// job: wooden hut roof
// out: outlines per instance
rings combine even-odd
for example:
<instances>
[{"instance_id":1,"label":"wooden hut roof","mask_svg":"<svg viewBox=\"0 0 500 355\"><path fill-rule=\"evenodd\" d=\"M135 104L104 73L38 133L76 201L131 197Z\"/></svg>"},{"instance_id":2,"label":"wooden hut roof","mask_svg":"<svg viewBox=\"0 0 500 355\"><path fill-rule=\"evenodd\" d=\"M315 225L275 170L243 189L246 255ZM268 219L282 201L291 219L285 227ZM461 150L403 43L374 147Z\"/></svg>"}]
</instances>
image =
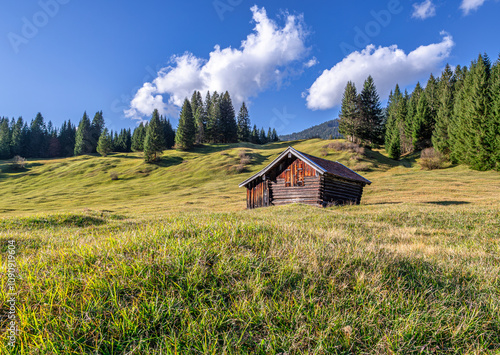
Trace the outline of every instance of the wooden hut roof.
<instances>
[{"instance_id":1,"label":"wooden hut roof","mask_svg":"<svg viewBox=\"0 0 500 355\"><path fill-rule=\"evenodd\" d=\"M245 186L249 183L257 178L264 176L267 172L277 165L282 159L290 153L307 164L309 165L321 174L329 173L330 174L345 179L370 185L371 182L339 162L336 162L320 158L304 153L298 151L290 146L285 150L281 154L262 170L240 184L239 187Z\"/></svg>"}]
</instances>

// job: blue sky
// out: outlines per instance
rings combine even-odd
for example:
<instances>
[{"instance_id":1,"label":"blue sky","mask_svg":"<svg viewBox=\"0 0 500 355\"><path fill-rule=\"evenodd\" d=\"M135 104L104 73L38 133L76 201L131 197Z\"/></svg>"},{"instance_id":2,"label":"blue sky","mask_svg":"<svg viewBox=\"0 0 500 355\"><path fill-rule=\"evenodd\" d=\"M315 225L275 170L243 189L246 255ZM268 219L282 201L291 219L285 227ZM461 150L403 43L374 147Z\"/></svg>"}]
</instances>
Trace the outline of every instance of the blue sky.
<instances>
[{"instance_id":1,"label":"blue sky","mask_svg":"<svg viewBox=\"0 0 500 355\"><path fill-rule=\"evenodd\" d=\"M154 0L118 2L63 0L3 2L0 17L0 116L34 118L38 111L58 126L67 118L77 123L85 110L92 115L102 109L108 128L134 127L140 119L148 119L153 108L158 108L176 123L178 106L186 94L195 89L230 90L237 111L243 99L249 104L251 121L259 126L277 128L280 134L290 133L337 117L340 97L347 80L353 80L359 88L368 74L374 76L381 98L385 99L389 90L398 82L404 87L412 88L418 80L425 82L432 71L437 75L446 63L466 65L484 51L495 61L499 54L500 2L496 0L354 1L347 2L310 0L266 1L227 0L159 1Z\"/></svg>"}]
</instances>

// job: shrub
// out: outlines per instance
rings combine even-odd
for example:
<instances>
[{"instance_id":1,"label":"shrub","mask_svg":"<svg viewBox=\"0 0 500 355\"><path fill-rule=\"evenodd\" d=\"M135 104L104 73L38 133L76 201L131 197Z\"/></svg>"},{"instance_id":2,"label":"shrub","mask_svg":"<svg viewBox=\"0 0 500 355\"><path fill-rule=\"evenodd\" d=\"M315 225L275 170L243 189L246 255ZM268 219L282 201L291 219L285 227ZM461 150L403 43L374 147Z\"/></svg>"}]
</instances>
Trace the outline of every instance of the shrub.
<instances>
[{"instance_id":1,"label":"shrub","mask_svg":"<svg viewBox=\"0 0 500 355\"><path fill-rule=\"evenodd\" d=\"M111 180L119 180L119 177L118 173L114 172L111 172L110 175Z\"/></svg>"},{"instance_id":2,"label":"shrub","mask_svg":"<svg viewBox=\"0 0 500 355\"><path fill-rule=\"evenodd\" d=\"M432 170L435 169L439 169L443 167L445 160L444 156L438 151L433 148L427 148L423 150L422 149L420 163L422 169Z\"/></svg>"},{"instance_id":3,"label":"shrub","mask_svg":"<svg viewBox=\"0 0 500 355\"><path fill-rule=\"evenodd\" d=\"M12 160L12 167L17 170L24 169L26 165L27 161L26 159L18 155L16 155Z\"/></svg>"},{"instance_id":4,"label":"shrub","mask_svg":"<svg viewBox=\"0 0 500 355\"><path fill-rule=\"evenodd\" d=\"M238 152L238 156L240 159L248 156L245 154L248 152L245 150L241 150Z\"/></svg>"},{"instance_id":5,"label":"shrub","mask_svg":"<svg viewBox=\"0 0 500 355\"><path fill-rule=\"evenodd\" d=\"M357 144L350 142L334 141L324 146L323 148L336 150L337 151L347 151L360 154L361 155L365 155L365 148L360 146Z\"/></svg>"},{"instance_id":6,"label":"shrub","mask_svg":"<svg viewBox=\"0 0 500 355\"><path fill-rule=\"evenodd\" d=\"M369 163L357 163L353 168L354 171L367 171L371 170L371 164Z\"/></svg>"}]
</instances>

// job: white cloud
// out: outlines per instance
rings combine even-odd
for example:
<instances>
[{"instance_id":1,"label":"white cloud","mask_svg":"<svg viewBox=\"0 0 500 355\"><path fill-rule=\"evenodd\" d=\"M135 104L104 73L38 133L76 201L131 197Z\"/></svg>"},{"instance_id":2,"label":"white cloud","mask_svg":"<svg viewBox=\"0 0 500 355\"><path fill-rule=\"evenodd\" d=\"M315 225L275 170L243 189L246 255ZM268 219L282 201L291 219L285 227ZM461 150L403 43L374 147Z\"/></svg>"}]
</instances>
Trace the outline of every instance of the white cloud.
<instances>
[{"instance_id":1,"label":"white cloud","mask_svg":"<svg viewBox=\"0 0 500 355\"><path fill-rule=\"evenodd\" d=\"M304 63L304 67L309 68L310 68L318 64L319 64L319 62L316 57L311 58L309 61L308 61Z\"/></svg>"},{"instance_id":2,"label":"white cloud","mask_svg":"<svg viewBox=\"0 0 500 355\"><path fill-rule=\"evenodd\" d=\"M486 0L462 0L462 2L460 6L460 9L465 13L463 14L468 15L472 10L476 10L485 3Z\"/></svg>"},{"instance_id":3,"label":"white cloud","mask_svg":"<svg viewBox=\"0 0 500 355\"><path fill-rule=\"evenodd\" d=\"M332 68L323 72L308 90L306 97L308 108L315 110L329 109L341 104L343 92L348 81L353 81L360 91L365 80L369 75L373 76L379 94L383 100L398 82L403 87L412 83L438 69L449 56L454 43L451 36L442 31L442 42L419 47L407 54L395 45L377 48L373 45L369 45L360 52L353 52Z\"/></svg>"},{"instance_id":4,"label":"white cloud","mask_svg":"<svg viewBox=\"0 0 500 355\"><path fill-rule=\"evenodd\" d=\"M412 16L412 17L424 20L425 19L432 17L436 15L436 7L433 3L432 0L427 0L421 3L414 3L413 6L414 10Z\"/></svg>"},{"instance_id":5,"label":"white cloud","mask_svg":"<svg viewBox=\"0 0 500 355\"><path fill-rule=\"evenodd\" d=\"M164 68L158 72L158 77L150 83L146 83L136 94L130 105L130 109L125 111L126 116L135 119L140 119L151 115L152 111L156 108L163 114L176 113L186 97L190 97L194 89L202 92L211 91L230 91L235 106L248 99L257 95L274 84L278 86L291 75L293 65L305 57L308 51L305 45L306 31L304 27L302 16L286 15L286 23L281 27L274 21L269 19L265 9L254 6L251 9L256 24L254 30L241 44L240 49L234 49L230 47L222 49L217 44L207 60L197 57L190 53L172 57L170 66Z\"/></svg>"}]
</instances>

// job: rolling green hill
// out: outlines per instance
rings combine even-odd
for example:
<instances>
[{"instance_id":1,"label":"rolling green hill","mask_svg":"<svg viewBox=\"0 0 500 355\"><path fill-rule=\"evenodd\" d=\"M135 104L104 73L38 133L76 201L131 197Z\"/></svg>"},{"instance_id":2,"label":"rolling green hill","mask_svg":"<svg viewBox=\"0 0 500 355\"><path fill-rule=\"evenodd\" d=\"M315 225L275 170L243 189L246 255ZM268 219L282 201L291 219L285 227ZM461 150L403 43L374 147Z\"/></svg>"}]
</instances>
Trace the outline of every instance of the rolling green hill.
<instances>
[{"instance_id":1,"label":"rolling green hill","mask_svg":"<svg viewBox=\"0 0 500 355\"><path fill-rule=\"evenodd\" d=\"M500 173L478 172L459 166L433 171L420 170L417 156L398 162L388 159L382 150L336 151L330 141L316 140L283 142L260 146L248 144L209 146L189 152L167 151L159 165L146 165L139 154L117 154L107 157L85 156L66 159L30 161L25 171L13 171L7 162L0 162L0 233L2 266L7 258L7 241L14 241L18 273L16 313L20 330L14 350L7 347L6 332L1 333L0 353L128 354L357 353L494 353L500 349L500 241ZM245 191L237 185L273 159L289 144L304 152L340 162L358 170L374 183L366 189L361 205L325 208L294 205L245 211ZM3 289L2 312L10 307Z\"/></svg>"},{"instance_id":2,"label":"rolling green hill","mask_svg":"<svg viewBox=\"0 0 500 355\"><path fill-rule=\"evenodd\" d=\"M285 141L301 140L306 139L318 138L327 140L331 136L333 139L338 138L342 138L338 130L339 124L339 119L328 121L318 125L311 127L299 132L280 136L280 140Z\"/></svg>"}]
</instances>

